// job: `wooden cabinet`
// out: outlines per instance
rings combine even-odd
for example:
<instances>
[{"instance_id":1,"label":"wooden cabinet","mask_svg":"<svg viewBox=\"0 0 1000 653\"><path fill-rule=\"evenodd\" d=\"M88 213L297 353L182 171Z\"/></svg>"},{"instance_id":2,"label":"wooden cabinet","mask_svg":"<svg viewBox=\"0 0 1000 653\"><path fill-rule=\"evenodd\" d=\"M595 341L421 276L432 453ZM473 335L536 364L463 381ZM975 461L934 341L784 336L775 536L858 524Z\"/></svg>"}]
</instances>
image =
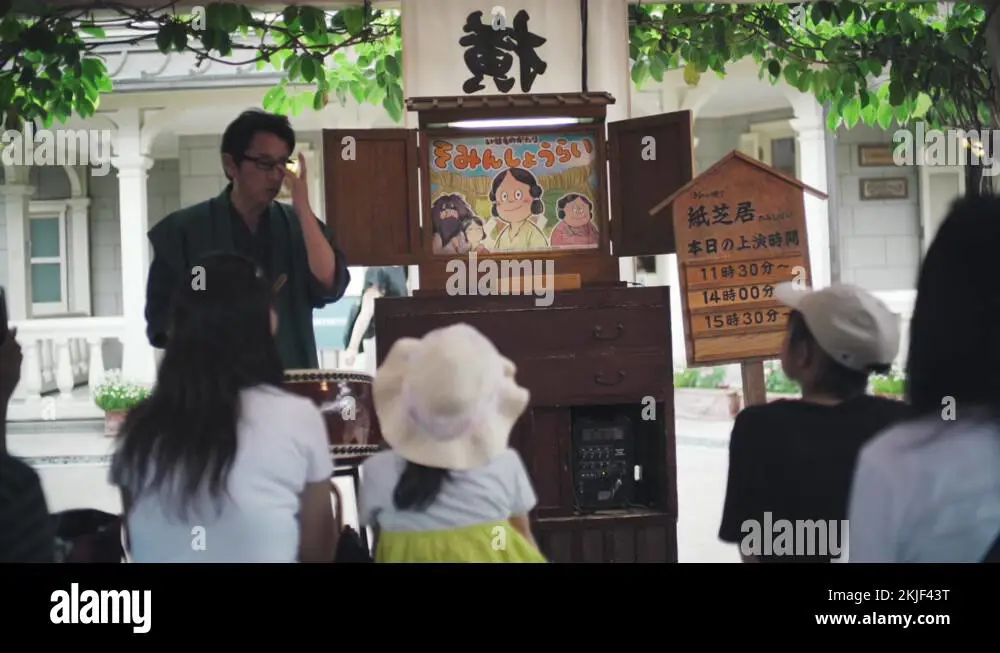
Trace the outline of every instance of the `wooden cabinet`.
<instances>
[{"instance_id":1,"label":"wooden cabinet","mask_svg":"<svg viewBox=\"0 0 1000 653\"><path fill-rule=\"evenodd\" d=\"M464 322L484 333L518 368L518 381L531 392L531 405L512 431L511 440L529 467L539 500L533 516L540 544L552 561L676 561L676 488L669 288L624 288L619 277L619 257L675 253L674 227L667 213L654 219L649 211L693 178L692 114L682 111L607 123L607 107L616 100L605 92L573 94L489 95L407 99L407 111L418 113L418 129L323 130L326 220L350 266L419 266L419 289L412 298L376 299L375 318L379 363L399 337L418 338L439 327ZM498 290L521 272L486 273L498 284L454 289L451 281L476 277L486 263L522 270L526 279L544 279L544 288L555 291L553 304L539 307L534 295ZM530 216L544 241L514 237ZM609 481L614 489L598 488L593 501L580 501L583 476L589 489ZM537 225L556 231L555 221L565 220L557 245ZM502 225L483 247L487 224L494 216ZM464 224L465 242L446 222ZM526 189L501 190L510 177ZM593 446L604 432L615 433L611 441ZM478 220L484 234L470 240ZM575 202L575 219L563 210ZM594 513L590 506L619 507Z\"/></svg>"},{"instance_id":2,"label":"wooden cabinet","mask_svg":"<svg viewBox=\"0 0 1000 653\"><path fill-rule=\"evenodd\" d=\"M677 508L669 288L606 287L556 292L552 306L536 306L532 296L475 296L455 297L432 295L377 300L375 313L379 364L395 341L403 337L420 338L431 330L456 323L466 323L482 331L517 367L517 381L532 393L529 408L512 431L511 444L522 454L539 499L533 517L536 534L544 553L554 562L677 562L676 529ZM635 507L587 514L577 509L573 475L573 421L596 411L641 412L645 407L653 419L636 419L636 458L642 469L641 480L636 483Z\"/></svg>"}]
</instances>

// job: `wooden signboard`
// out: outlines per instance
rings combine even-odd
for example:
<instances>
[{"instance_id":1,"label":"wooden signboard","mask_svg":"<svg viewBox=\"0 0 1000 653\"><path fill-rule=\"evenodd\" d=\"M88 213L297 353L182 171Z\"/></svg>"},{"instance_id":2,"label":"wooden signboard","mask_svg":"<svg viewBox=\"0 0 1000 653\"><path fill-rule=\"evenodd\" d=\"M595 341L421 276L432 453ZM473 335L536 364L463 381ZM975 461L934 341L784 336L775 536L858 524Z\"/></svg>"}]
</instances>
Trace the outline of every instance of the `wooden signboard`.
<instances>
[{"instance_id":1,"label":"wooden signboard","mask_svg":"<svg viewBox=\"0 0 1000 653\"><path fill-rule=\"evenodd\" d=\"M755 362L779 357L789 311L774 298L774 286L790 280L810 286L811 280L803 191L825 198L823 194L736 150L649 211L652 216L672 206L688 363L689 367Z\"/></svg>"}]
</instances>

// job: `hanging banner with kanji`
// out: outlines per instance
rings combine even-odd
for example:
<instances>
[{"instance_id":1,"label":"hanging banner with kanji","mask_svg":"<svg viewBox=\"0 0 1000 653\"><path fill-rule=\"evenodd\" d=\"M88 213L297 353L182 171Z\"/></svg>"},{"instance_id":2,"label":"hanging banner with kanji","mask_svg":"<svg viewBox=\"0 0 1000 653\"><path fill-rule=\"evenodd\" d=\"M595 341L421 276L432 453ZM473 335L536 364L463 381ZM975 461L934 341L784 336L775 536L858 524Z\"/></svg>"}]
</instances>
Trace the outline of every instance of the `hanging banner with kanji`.
<instances>
[{"instance_id":1,"label":"hanging banner with kanji","mask_svg":"<svg viewBox=\"0 0 1000 653\"><path fill-rule=\"evenodd\" d=\"M654 214L672 204L689 367L738 363L779 357L790 311L774 298L774 285L791 280L807 287L811 282L803 191L827 196L742 153L733 152L652 210Z\"/></svg>"},{"instance_id":2,"label":"hanging banner with kanji","mask_svg":"<svg viewBox=\"0 0 1000 653\"><path fill-rule=\"evenodd\" d=\"M507 2L488 2L481 0L431 0L408 5L412 12L404 20L403 34L407 68L405 83L408 97L476 95L494 95L581 92L581 52L583 44L579 0L522 0ZM598 3L591 3L591 25L599 24L604 12ZM591 76L592 90L620 93L619 89L599 85L600 80ZM625 58L616 73L628 77ZM596 47L592 37L590 47Z\"/></svg>"}]
</instances>

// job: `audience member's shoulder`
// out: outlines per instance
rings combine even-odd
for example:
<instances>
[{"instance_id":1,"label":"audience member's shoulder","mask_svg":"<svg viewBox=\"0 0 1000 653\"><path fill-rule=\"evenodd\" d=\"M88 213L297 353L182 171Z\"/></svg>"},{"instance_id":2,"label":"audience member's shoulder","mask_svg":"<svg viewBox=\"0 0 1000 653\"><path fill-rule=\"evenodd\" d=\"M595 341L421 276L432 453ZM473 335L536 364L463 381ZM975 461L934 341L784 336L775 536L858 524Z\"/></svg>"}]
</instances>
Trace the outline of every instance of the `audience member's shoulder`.
<instances>
[{"instance_id":1,"label":"audience member's shoulder","mask_svg":"<svg viewBox=\"0 0 1000 653\"><path fill-rule=\"evenodd\" d=\"M322 415L319 409L311 399L290 392L274 386L261 385L245 391L244 397L247 408L256 414L272 421L300 425L304 422L311 423L322 419Z\"/></svg>"},{"instance_id":2,"label":"audience member's shoulder","mask_svg":"<svg viewBox=\"0 0 1000 653\"><path fill-rule=\"evenodd\" d=\"M385 449L368 457L362 464L362 469L367 473L383 474L388 473L401 473L406 461L394 451L390 449Z\"/></svg>"},{"instance_id":3,"label":"audience member's shoulder","mask_svg":"<svg viewBox=\"0 0 1000 653\"><path fill-rule=\"evenodd\" d=\"M911 416L886 428L865 447L865 455L870 458L884 458L888 460L901 460L908 457L940 456L962 444L974 444L985 442L992 446L1000 434L1000 418L983 411L977 411L956 420L943 419L941 415L936 413L922 416Z\"/></svg>"},{"instance_id":4,"label":"audience member's shoulder","mask_svg":"<svg viewBox=\"0 0 1000 653\"><path fill-rule=\"evenodd\" d=\"M511 472L517 472L524 467L523 459L517 450L511 447L509 447L492 459L486 467L487 470L499 472L505 474Z\"/></svg>"},{"instance_id":5,"label":"audience member's shoulder","mask_svg":"<svg viewBox=\"0 0 1000 653\"><path fill-rule=\"evenodd\" d=\"M909 420L913 415L912 410L909 404L899 400L886 397L874 396L866 396L865 401L875 410L879 411L881 415L893 420Z\"/></svg>"},{"instance_id":6,"label":"audience member's shoulder","mask_svg":"<svg viewBox=\"0 0 1000 653\"><path fill-rule=\"evenodd\" d=\"M778 419L785 419L802 413L802 401L795 399L780 399L763 404L747 406L736 415L736 426L756 425Z\"/></svg>"}]
</instances>

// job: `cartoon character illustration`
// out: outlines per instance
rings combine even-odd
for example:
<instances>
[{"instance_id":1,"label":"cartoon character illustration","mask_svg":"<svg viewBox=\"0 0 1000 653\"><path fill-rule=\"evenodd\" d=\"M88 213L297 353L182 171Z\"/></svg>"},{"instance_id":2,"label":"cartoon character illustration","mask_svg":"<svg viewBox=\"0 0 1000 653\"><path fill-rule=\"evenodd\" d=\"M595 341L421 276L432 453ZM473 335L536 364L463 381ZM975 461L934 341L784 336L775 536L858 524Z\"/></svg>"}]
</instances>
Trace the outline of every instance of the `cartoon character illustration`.
<instances>
[{"instance_id":1,"label":"cartoon character illustration","mask_svg":"<svg viewBox=\"0 0 1000 653\"><path fill-rule=\"evenodd\" d=\"M492 207L492 215L500 219L503 225L496 239L494 247L496 251L520 251L545 249L549 247L548 239L534 220L539 219L544 224L544 205L541 199L543 190L532 173L522 168L507 168L494 177L489 197Z\"/></svg>"},{"instance_id":2,"label":"cartoon character illustration","mask_svg":"<svg viewBox=\"0 0 1000 653\"><path fill-rule=\"evenodd\" d=\"M486 237L485 227L482 219L474 215L462 220L462 228L465 239L465 243L463 248L466 252L471 251L475 251L479 254L486 254L490 252L489 248L485 245L484 241Z\"/></svg>"},{"instance_id":3,"label":"cartoon character illustration","mask_svg":"<svg viewBox=\"0 0 1000 653\"><path fill-rule=\"evenodd\" d=\"M577 193L569 193L558 199L557 206L559 223L553 230L550 236L552 247L569 248L577 248L598 246L600 241L600 234L593 220L593 205L590 199L584 195Z\"/></svg>"},{"instance_id":4,"label":"cartoon character illustration","mask_svg":"<svg viewBox=\"0 0 1000 653\"><path fill-rule=\"evenodd\" d=\"M474 215L472 208L461 194L454 193L439 196L432 205L431 215L434 234L432 244L432 250L434 254L460 254L463 235L461 224L462 220Z\"/></svg>"}]
</instances>

